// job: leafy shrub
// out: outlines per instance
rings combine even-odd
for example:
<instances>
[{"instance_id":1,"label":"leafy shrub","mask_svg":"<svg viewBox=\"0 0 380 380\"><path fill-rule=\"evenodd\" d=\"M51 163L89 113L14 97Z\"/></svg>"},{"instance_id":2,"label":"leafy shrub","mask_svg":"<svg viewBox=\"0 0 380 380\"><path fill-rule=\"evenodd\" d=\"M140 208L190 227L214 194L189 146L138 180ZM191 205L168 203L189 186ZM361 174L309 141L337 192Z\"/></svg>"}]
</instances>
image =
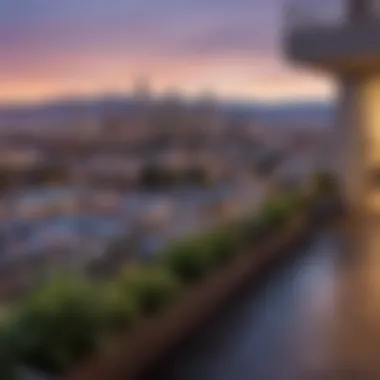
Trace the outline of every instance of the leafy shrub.
<instances>
[{"instance_id":1,"label":"leafy shrub","mask_svg":"<svg viewBox=\"0 0 380 380\"><path fill-rule=\"evenodd\" d=\"M179 241L178 241L169 246L166 251L162 253L162 257L163 265L167 267L170 271L182 281L186 283L193 282L199 279L206 274L213 264L212 252L210 250L208 245L198 237L193 237Z\"/></svg>"},{"instance_id":2,"label":"leafy shrub","mask_svg":"<svg viewBox=\"0 0 380 380\"><path fill-rule=\"evenodd\" d=\"M213 267L225 263L241 245L241 233L237 226L231 225L212 230L203 234L175 242L162 255L164 265L170 269L176 276L186 283L195 281L203 276Z\"/></svg>"},{"instance_id":3,"label":"leafy shrub","mask_svg":"<svg viewBox=\"0 0 380 380\"><path fill-rule=\"evenodd\" d=\"M12 342L10 339L9 328L9 320L2 319L0 323L0 379L9 380L15 380L15 375L14 371L16 363L15 354L11 348Z\"/></svg>"},{"instance_id":4,"label":"leafy shrub","mask_svg":"<svg viewBox=\"0 0 380 380\"><path fill-rule=\"evenodd\" d=\"M307 201L303 192L293 189L282 194L272 198L272 197L264 201L260 208L258 213L250 217L245 218L240 224L242 231L240 239L244 240L248 244L256 243L265 237L274 230L282 226L291 219L293 215L307 207Z\"/></svg>"},{"instance_id":5,"label":"leafy shrub","mask_svg":"<svg viewBox=\"0 0 380 380\"><path fill-rule=\"evenodd\" d=\"M100 290L102 293L102 303L103 307L102 314L104 325L107 331L116 332L119 330L129 328L139 317L140 313L135 301L130 294L120 287L118 283L114 281L114 283L109 284Z\"/></svg>"},{"instance_id":6,"label":"leafy shrub","mask_svg":"<svg viewBox=\"0 0 380 380\"><path fill-rule=\"evenodd\" d=\"M199 238L200 240L199 244L205 252L205 255L208 255L213 265L223 264L234 254L236 250L240 248L241 238L238 233L236 226L226 226L206 233Z\"/></svg>"},{"instance_id":7,"label":"leafy shrub","mask_svg":"<svg viewBox=\"0 0 380 380\"><path fill-rule=\"evenodd\" d=\"M61 372L69 366L81 359L95 348L103 330L102 304L98 302L97 294L91 286L84 282L71 279L59 279L49 284L43 289L36 292L22 307L16 315L10 332L13 349L20 361L35 368L41 369L52 373Z\"/></svg>"},{"instance_id":8,"label":"leafy shrub","mask_svg":"<svg viewBox=\"0 0 380 380\"><path fill-rule=\"evenodd\" d=\"M162 254L164 265L168 268L185 283L196 281L204 275L214 266L225 263L233 254L246 244L250 244L257 241L265 236L274 229L279 227L288 221L295 212L301 209L305 204L305 200L302 193L293 189L282 195L267 199L261 207L259 214L247 219L242 222L216 229L195 237L188 238L173 244Z\"/></svg>"},{"instance_id":9,"label":"leafy shrub","mask_svg":"<svg viewBox=\"0 0 380 380\"><path fill-rule=\"evenodd\" d=\"M130 296L137 308L139 310L145 315L151 314L159 310L168 304L178 294L180 287L179 283L175 277L167 270L161 267L138 267L129 270L122 275L119 281L120 291L126 296Z\"/></svg>"},{"instance_id":10,"label":"leafy shrub","mask_svg":"<svg viewBox=\"0 0 380 380\"><path fill-rule=\"evenodd\" d=\"M288 219L292 212L293 205L290 199L283 197L279 197L277 198L268 200L264 202L261 208L259 215L259 219L263 229L263 232L269 231L284 224Z\"/></svg>"}]
</instances>

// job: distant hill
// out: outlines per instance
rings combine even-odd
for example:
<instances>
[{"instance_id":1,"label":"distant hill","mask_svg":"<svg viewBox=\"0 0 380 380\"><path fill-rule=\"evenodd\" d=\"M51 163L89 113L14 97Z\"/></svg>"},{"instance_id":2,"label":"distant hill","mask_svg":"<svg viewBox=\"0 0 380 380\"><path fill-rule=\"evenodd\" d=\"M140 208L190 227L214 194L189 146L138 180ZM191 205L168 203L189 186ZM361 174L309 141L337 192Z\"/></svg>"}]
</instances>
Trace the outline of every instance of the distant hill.
<instances>
[{"instance_id":1,"label":"distant hill","mask_svg":"<svg viewBox=\"0 0 380 380\"><path fill-rule=\"evenodd\" d=\"M133 101L131 97L112 96L90 100L74 99L64 100L48 104L35 106L0 107L0 125L13 125L19 123L36 122L42 122L52 124L59 124L79 116L84 115L92 117L96 117L108 112L119 111L123 110L127 111L133 107ZM322 126L331 125L333 118L334 108L332 104L320 102L286 103L272 105L243 102L228 102L224 101L220 106L225 112L256 120L264 124L275 125L289 125Z\"/></svg>"},{"instance_id":2,"label":"distant hill","mask_svg":"<svg viewBox=\"0 0 380 380\"><path fill-rule=\"evenodd\" d=\"M301 102L297 103L287 103L271 105L255 104L242 104L236 103L227 105L230 109L240 113L242 115L249 115L256 118L256 120L264 124L275 125L284 125L311 126L320 127L332 125L334 118L334 105L330 103L318 102Z\"/></svg>"}]
</instances>

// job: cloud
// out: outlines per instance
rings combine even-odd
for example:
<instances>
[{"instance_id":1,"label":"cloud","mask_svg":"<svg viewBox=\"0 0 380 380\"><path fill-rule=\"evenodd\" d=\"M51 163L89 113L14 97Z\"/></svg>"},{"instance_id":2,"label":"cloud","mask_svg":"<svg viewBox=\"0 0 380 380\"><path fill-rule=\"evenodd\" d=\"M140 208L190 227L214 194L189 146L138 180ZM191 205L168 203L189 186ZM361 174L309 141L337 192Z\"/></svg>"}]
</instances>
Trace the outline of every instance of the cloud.
<instances>
[{"instance_id":1,"label":"cloud","mask_svg":"<svg viewBox=\"0 0 380 380\"><path fill-rule=\"evenodd\" d=\"M240 83L242 93L246 93L248 87L241 78L241 72L248 76L263 76L269 69L284 74L286 78L290 77L291 87L295 83L293 74L279 64L279 50L280 0L72 0L3 0L0 15L0 79L14 95L25 86L25 93L31 94L30 87L35 86L37 92L72 91L85 88L93 90L116 86L121 82L120 77L129 82L139 71L149 74L161 87L175 83L184 88L203 87L209 82L227 92L233 83L226 77L235 78L235 83ZM207 81L211 73L215 73L213 81ZM280 90L284 93L285 83ZM239 92L234 83L234 91Z\"/></svg>"}]
</instances>

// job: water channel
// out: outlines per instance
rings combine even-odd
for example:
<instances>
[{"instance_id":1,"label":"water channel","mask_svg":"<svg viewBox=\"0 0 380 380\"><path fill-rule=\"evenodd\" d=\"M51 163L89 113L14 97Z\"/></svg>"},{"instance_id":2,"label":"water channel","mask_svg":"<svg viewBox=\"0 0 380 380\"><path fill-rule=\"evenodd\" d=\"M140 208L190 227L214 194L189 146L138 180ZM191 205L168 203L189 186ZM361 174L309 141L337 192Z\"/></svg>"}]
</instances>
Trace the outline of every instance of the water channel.
<instances>
[{"instance_id":1,"label":"water channel","mask_svg":"<svg viewBox=\"0 0 380 380\"><path fill-rule=\"evenodd\" d=\"M272 380L359 379L380 379L380 223L372 221L369 225L350 226L344 225L316 233L309 243L300 248L287 261L268 273L261 279L253 283L239 297L235 299L212 320L173 353L157 367L149 379L178 380Z\"/></svg>"}]
</instances>

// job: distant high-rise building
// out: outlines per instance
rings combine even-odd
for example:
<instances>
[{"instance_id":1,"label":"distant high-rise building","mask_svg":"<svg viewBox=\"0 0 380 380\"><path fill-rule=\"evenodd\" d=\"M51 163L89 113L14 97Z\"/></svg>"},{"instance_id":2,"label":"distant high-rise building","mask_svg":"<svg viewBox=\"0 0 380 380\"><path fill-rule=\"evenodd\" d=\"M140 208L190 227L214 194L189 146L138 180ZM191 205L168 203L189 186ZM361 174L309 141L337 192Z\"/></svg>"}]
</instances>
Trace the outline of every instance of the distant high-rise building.
<instances>
[{"instance_id":1,"label":"distant high-rise building","mask_svg":"<svg viewBox=\"0 0 380 380\"><path fill-rule=\"evenodd\" d=\"M134 123L136 128L142 129L150 126L152 117L152 105L153 97L151 88L149 80L143 77L142 77L135 81L135 86L133 92L133 105Z\"/></svg>"},{"instance_id":2,"label":"distant high-rise building","mask_svg":"<svg viewBox=\"0 0 380 380\"><path fill-rule=\"evenodd\" d=\"M135 102L141 105L145 105L151 101L152 99L152 92L149 80L148 79L144 77L140 77L140 78L136 80L135 85L133 91L133 98Z\"/></svg>"}]
</instances>

